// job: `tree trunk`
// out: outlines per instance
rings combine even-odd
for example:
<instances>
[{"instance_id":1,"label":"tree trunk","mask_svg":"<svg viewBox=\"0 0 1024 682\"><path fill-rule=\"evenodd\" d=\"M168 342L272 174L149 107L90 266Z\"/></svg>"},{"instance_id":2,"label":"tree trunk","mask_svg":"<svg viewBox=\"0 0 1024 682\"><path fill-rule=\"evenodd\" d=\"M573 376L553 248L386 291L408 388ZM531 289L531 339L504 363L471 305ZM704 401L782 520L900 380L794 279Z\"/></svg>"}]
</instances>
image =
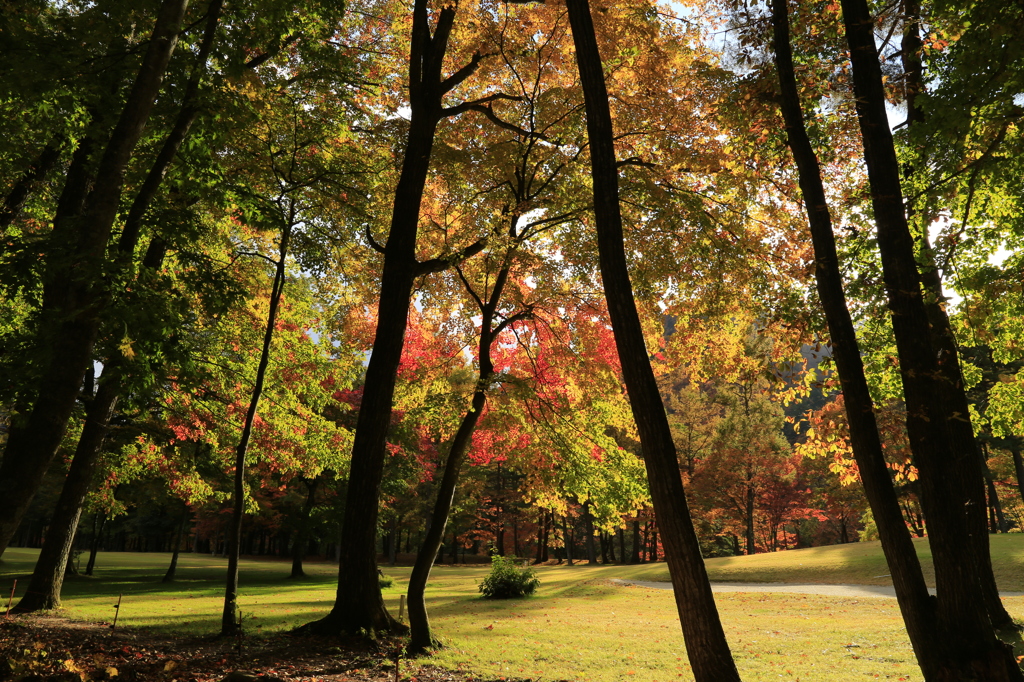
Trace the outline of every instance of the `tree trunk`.
<instances>
[{"instance_id":1,"label":"tree trunk","mask_svg":"<svg viewBox=\"0 0 1024 682\"><path fill-rule=\"evenodd\" d=\"M977 575L991 620L997 628L1015 627L999 596L992 565L988 534L986 528L984 468L970 417L970 409L959 358L960 351L945 308L940 272L934 261L934 256L927 233L933 217L923 212L919 237L921 244L921 267L917 269L926 296L921 297L928 322L927 327L934 348L938 351L933 362L935 373L930 382L932 389L939 392L932 399L944 415L948 438L944 440L946 465L954 469L967 502L963 505L969 530L967 538L974 546ZM923 79L922 43L920 35L920 4L918 0L904 0L904 17L905 27L901 48L908 113L907 120L908 129L923 121L924 113L917 103L917 96L925 91ZM909 233L909 217L918 213L910 201L903 217L903 228ZM913 172L913 164L906 164L907 172ZM890 160L895 162L894 150Z\"/></svg>"},{"instance_id":2,"label":"tree trunk","mask_svg":"<svg viewBox=\"0 0 1024 682\"><path fill-rule=\"evenodd\" d=\"M184 505L181 521L175 535L170 564L162 580L163 583L170 583L175 581L176 577L176 570L182 542L185 536L185 532L192 515L190 510L187 505Z\"/></svg>"},{"instance_id":3,"label":"tree trunk","mask_svg":"<svg viewBox=\"0 0 1024 682\"><path fill-rule=\"evenodd\" d=\"M302 512L298 532L292 547L292 564L290 578L297 578L304 577L303 560L309 545L309 530L310 516L315 505L316 492L319 484L319 478L308 479L304 477L302 479L307 488L307 497Z\"/></svg>"},{"instance_id":4,"label":"tree trunk","mask_svg":"<svg viewBox=\"0 0 1024 682\"><path fill-rule=\"evenodd\" d=\"M637 564L641 563L640 549L641 543L641 531L639 518L633 520L633 532L632 551L629 562L631 564Z\"/></svg>"},{"instance_id":5,"label":"tree trunk","mask_svg":"<svg viewBox=\"0 0 1024 682\"><path fill-rule=\"evenodd\" d=\"M624 528L620 526L616 530L616 534L619 546L619 562L624 564L627 563L625 545L625 535Z\"/></svg>"},{"instance_id":6,"label":"tree trunk","mask_svg":"<svg viewBox=\"0 0 1024 682\"><path fill-rule=\"evenodd\" d=\"M106 520L106 514L97 513L94 517L93 528L93 535L91 541L90 554L85 572L86 575L92 576L94 571L97 554L98 553L104 525ZM99 517L99 523L97 528L96 518Z\"/></svg>"},{"instance_id":7,"label":"tree trunk","mask_svg":"<svg viewBox=\"0 0 1024 682\"><path fill-rule=\"evenodd\" d=\"M977 556L980 540L975 538L977 513L967 509L978 500L973 490L982 486L976 455L960 437L961 430L950 424L958 419L970 423L966 411L958 411L951 400L956 390L948 384L946 370L939 365L953 362L943 344L935 343L916 265L913 241L904 211L899 169L885 107L885 98L874 35L874 23L865 0L841 0L844 22L850 50L856 103L862 133L883 274L897 347L907 409L907 430L920 476L921 502L927 521L936 579L935 624L939 633L944 673L993 680L1024 680L1010 648L996 639L989 616L993 603L987 585L994 582L983 576L982 564L991 558Z\"/></svg>"},{"instance_id":8,"label":"tree trunk","mask_svg":"<svg viewBox=\"0 0 1024 682\"><path fill-rule=\"evenodd\" d=\"M453 441L447 457L431 519L431 525L410 576L408 590L408 605L411 636L409 650L414 653L420 653L440 645L432 635L424 598L426 583L445 530L457 485L459 472L471 442L472 435L486 401L486 387L489 383L481 378L473 395L471 409L465 414ZM494 372L487 360L487 378ZM485 374L482 362L480 374Z\"/></svg>"},{"instance_id":9,"label":"tree trunk","mask_svg":"<svg viewBox=\"0 0 1024 682\"><path fill-rule=\"evenodd\" d=\"M598 563L595 543L593 523L593 517L590 511L590 502L589 500L583 504L584 529L586 536L586 543L588 564L593 565Z\"/></svg>"},{"instance_id":10,"label":"tree trunk","mask_svg":"<svg viewBox=\"0 0 1024 682\"><path fill-rule=\"evenodd\" d=\"M174 48L189 0L163 0L142 63L95 173L88 172L88 144L84 144L72 162L54 220L51 242L57 245L46 257L42 302L43 324L34 342L38 350L46 349L49 361L42 369L37 397L25 422L11 425L0 470L0 555L5 550L53 458L65 432L86 371L90 363L101 317L103 290L99 275L113 224L120 204L125 170L159 92L166 67Z\"/></svg>"},{"instance_id":11,"label":"tree trunk","mask_svg":"<svg viewBox=\"0 0 1024 682\"><path fill-rule=\"evenodd\" d=\"M753 483L748 480L746 487L745 494L744 505L745 517L744 521L745 529L746 555L751 555L755 554L756 550L754 526L754 513L755 509L754 505L755 499Z\"/></svg>"},{"instance_id":12,"label":"tree trunk","mask_svg":"<svg viewBox=\"0 0 1024 682\"><path fill-rule=\"evenodd\" d=\"M574 561L573 552L573 540L572 527L570 523L570 516L568 510L563 518L563 540L566 556L566 561L567 565L572 566Z\"/></svg>"},{"instance_id":13,"label":"tree trunk","mask_svg":"<svg viewBox=\"0 0 1024 682\"><path fill-rule=\"evenodd\" d=\"M22 207L37 185L44 181L49 172L60 159L60 143L55 139L48 143L33 161L31 166L14 185L8 193L0 207L0 235L5 234L6 230L18 216Z\"/></svg>"},{"instance_id":14,"label":"tree trunk","mask_svg":"<svg viewBox=\"0 0 1024 682\"><path fill-rule=\"evenodd\" d=\"M374 346L366 371L365 388L357 419L343 524L337 598L331 613L307 628L323 634L400 631L406 629L387 612L380 592L374 547L387 433L390 425L394 389L401 356L415 276L447 267L445 262L432 269L416 261L416 244L420 209L436 128L441 119L451 113L442 108L442 97L474 72L478 59L442 81L442 67L456 11L455 4L440 9L433 37L430 32L426 0L416 0L413 12L409 74L410 120L401 173L395 194L389 235L386 241Z\"/></svg>"},{"instance_id":15,"label":"tree trunk","mask_svg":"<svg viewBox=\"0 0 1024 682\"><path fill-rule=\"evenodd\" d=\"M1024 458L1022 455L1020 447L1012 447L1011 450L1015 473L1018 485L1018 490L1023 500L1024 498Z\"/></svg>"},{"instance_id":16,"label":"tree trunk","mask_svg":"<svg viewBox=\"0 0 1024 682\"><path fill-rule=\"evenodd\" d=\"M547 512L545 509L541 509L539 515L537 534L537 544L534 565L541 564L545 540L545 525Z\"/></svg>"},{"instance_id":17,"label":"tree trunk","mask_svg":"<svg viewBox=\"0 0 1024 682\"><path fill-rule=\"evenodd\" d=\"M76 532L84 501L92 483L95 461L98 456L121 386L119 372L111 369L101 382L98 391L87 407L86 421L50 523L26 593L14 610L22 612L59 608L62 585L72 543Z\"/></svg>"},{"instance_id":18,"label":"tree trunk","mask_svg":"<svg viewBox=\"0 0 1024 682\"><path fill-rule=\"evenodd\" d=\"M587 0L567 0L567 7L585 101L588 136L590 142L594 204L600 267L617 349L634 418L637 424L654 507L662 526L662 532L688 656L697 682L740 680L718 614L685 497L678 465L678 459L659 389L652 371L628 273L618 195L618 175L614 146L614 134L600 56Z\"/></svg>"},{"instance_id":19,"label":"tree trunk","mask_svg":"<svg viewBox=\"0 0 1024 682\"><path fill-rule=\"evenodd\" d=\"M988 452L987 444L982 444L979 454L982 468L987 489L989 504L994 522L992 529L992 533L999 532L1007 533L1008 529L992 474L987 462Z\"/></svg>"},{"instance_id":20,"label":"tree trunk","mask_svg":"<svg viewBox=\"0 0 1024 682\"><path fill-rule=\"evenodd\" d=\"M905 523L883 454L872 402L861 360L854 327L846 304L831 220L817 159L805 129L790 52L788 17L784 0L773 0L776 57L782 96L782 108L790 144L799 170L801 188L810 226L815 255L815 272L819 296L827 318L850 429L851 444L892 577L899 604L915 653L926 679L936 679L943 667L944 652L934 622L934 605L926 587L918 558Z\"/></svg>"},{"instance_id":21,"label":"tree trunk","mask_svg":"<svg viewBox=\"0 0 1024 682\"><path fill-rule=\"evenodd\" d=\"M242 521L245 504L244 480L246 455L264 386L280 299L285 282L287 253L292 229L295 223L294 204L292 204L289 215L285 216L274 279L270 296L268 315L255 382L246 414L239 443L236 448L235 467L233 482L232 511L227 538L228 565L220 636L227 637L237 635L241 627L238 621L237 610L238 575Z\"/></svg>"}]
</instances>

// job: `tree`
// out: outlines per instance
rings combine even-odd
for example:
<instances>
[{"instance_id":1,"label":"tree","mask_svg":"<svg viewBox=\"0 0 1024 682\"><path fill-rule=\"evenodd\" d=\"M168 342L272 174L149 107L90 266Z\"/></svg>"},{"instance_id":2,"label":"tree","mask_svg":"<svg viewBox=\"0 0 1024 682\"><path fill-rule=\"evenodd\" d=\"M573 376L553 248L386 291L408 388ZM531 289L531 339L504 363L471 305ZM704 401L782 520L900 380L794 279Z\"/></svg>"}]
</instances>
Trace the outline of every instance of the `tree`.
<instances>
[{"instance_id":1,"label":"tree","mask_svg":"<svg viewBox=\"0 0 1024 682\"><path fill-rule=\"evenodd\" d=\"M187 9L187 0L164 0L157 13L150 40L114 125L105 128L103 120L109 112L97 111L89 135L80 144L65 175L64 190L53 218L52 249L46 256L40 326L33 345L42 359L35 395L22 399L33 407L11 425L0 470L0 549L5 549L53 457L62 438L92 356L100 322L103 294L98 274L123 191L125 171L155 103ZM93 155L99 153L99 162L94 164Z\"/></svg>"},{"instance_id":2,"label":"tree","mask_svg":"<svg viewBox=\"0 0 1024 682\"><path fill-rule=\"evenodd\" d=\"M739 680L718 615L683 492L672 436L651 367L630 283L624 249L618 191L618 174L614 145L614 135L602 68L589 7L586 0L571 0L567 3L587 110L587 126L591 152L595 218L597 226L601 271L624 378L642 446L654 503L659 516L689 658L696 677L700 681Z\"/></svg>"}]
</instances>

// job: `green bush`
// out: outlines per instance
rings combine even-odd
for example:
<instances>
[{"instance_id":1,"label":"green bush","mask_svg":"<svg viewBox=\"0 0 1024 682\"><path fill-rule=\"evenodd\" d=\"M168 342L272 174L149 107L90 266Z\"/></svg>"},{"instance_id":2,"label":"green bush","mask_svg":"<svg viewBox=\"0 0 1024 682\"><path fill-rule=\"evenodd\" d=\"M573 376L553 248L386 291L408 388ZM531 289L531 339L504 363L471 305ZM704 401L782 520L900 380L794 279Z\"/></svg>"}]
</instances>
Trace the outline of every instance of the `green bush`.
<instances>
[{"instance_id":1,"label":"green bush","mask_svg":"<svg viewBox=\"0 0 1024 682\"><path fill-rule=\"evenodd\" d=\"M380 589L384 589L392 587L394 583L394 579L392 577L384 575L383 573L380 573L378 579Z\"/></svg>"},{"instance_id":2,"label":"green bush","mask_svg":"<svg viewBox=\"0 0 1024 682\"><path fill-rule=\"evenodd\" d=\"M533 593L540 583L533 569L525 566L517 566L515 557L506 557L494 555L492 559L491 571L479 585L479 589L485 598L491 598L498 599L524 597Z\"/></svg>"}]
</instances>

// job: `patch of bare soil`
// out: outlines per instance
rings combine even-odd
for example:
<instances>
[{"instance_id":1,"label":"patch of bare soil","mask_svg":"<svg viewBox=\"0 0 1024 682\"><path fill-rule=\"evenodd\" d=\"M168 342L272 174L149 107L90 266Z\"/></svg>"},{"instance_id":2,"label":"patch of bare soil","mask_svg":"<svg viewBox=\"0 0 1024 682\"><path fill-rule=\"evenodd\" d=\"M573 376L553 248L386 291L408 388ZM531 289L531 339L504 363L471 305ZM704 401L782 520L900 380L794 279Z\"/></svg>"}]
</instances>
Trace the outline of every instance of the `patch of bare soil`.
<instances>
[{"instance_id":1,"label":"patch of bare soil","mask_svg":"<svg viewBox=\"0 0 1024 682\"><path fill-rule=\"evenodd\" d=\"M401 657L401 641L376 641L282 634L231 639L166 636L132 628L112 628L106 623L77 622L54 616L29 614L0 620L0 682L90 682L95 681L144 682L493 682L466 672L456 672Z\"/></svg>"}]
</instances>

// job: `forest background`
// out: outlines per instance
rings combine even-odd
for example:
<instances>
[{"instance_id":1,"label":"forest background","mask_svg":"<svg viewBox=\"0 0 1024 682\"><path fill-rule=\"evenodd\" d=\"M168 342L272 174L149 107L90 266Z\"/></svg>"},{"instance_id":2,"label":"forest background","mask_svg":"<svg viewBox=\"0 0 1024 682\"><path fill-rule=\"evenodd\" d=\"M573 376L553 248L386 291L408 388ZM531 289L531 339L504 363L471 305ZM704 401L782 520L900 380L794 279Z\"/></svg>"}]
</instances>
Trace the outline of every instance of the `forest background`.
<instances>
[{"instance_id":1,"label":"forest background","mask_svg":"<svg viewBox=\"0 0 1024 682\"><path fill-rule=\"evenodd\" d=\"M393 394L386 399L378 510L367 529L385 561L411 560L429 533L443 475L461 433L466 458L440 543L453 562L484 560L490 551L543 561L638 562L664 556L598 269L584 100L566 8L558 4L465 3L455 8L386 1L335 2L5 3L0 22L0 105L3 109L0 316L0 547L51 545L47 604L57 603L65 570L90 570L97 549L288 555L297 576L307 553L337 559L351 548L341 539L357 420L363 419L369 359L378 353L386 287L404 277L411 292ZM615 133L627 258L648 351L669 420L695 529L705 557L750 553L877 538L852 451L794 165L782 116L768 7L709 2L667 6L644 3L594 4ZM1021 531L1024 421L1020 137L1020 11L997 4L902 3L873 6L885 88L920 265L939 276L958 347L974 433L981 452L989 531ZM891 326L839 4L797 2L789 5L799 95L824 178L849 308L855 324L884 452L906 526L919 537L927 533ZM420 195L410 193L410 158L421 165ZM398 218L413 224L412 240L398 245ZM913 52L925 66L916 81L905 57Z\"/></svg>"}]
</instances>

